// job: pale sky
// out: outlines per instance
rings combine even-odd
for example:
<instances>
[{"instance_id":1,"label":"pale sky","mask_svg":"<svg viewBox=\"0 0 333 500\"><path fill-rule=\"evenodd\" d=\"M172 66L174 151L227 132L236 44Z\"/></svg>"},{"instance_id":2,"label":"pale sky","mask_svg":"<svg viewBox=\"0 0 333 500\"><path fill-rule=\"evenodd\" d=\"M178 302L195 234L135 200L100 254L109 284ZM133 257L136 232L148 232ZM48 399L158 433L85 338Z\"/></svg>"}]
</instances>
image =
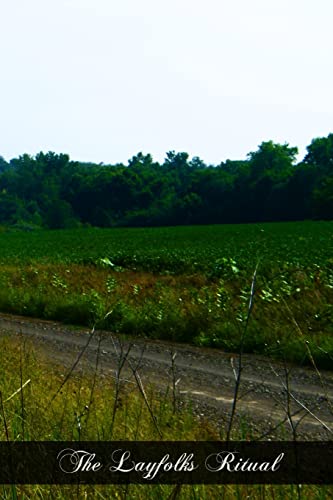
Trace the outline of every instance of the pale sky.
<instances>
[{"instance_id":1,"label":"pale sky","mask_svg":"<svg viewBox=\"0 0 333 500\"><path fill-rule=\"evenodd\" d=\"M3 0L0 9L0 56L1 69L0 116L0 155L8 160L25 152L34 155L41 150L67 153L75 160L110 163L125 162L137 152L151 153L156 160L162 161L168 150L185 151L192 156L199 156L207 163L217 164L226 159L243 159L264 140L271 140L299 147L301 159L311 139L333 133L333 0L167 0Z\"/></svg>"}]
</instances>

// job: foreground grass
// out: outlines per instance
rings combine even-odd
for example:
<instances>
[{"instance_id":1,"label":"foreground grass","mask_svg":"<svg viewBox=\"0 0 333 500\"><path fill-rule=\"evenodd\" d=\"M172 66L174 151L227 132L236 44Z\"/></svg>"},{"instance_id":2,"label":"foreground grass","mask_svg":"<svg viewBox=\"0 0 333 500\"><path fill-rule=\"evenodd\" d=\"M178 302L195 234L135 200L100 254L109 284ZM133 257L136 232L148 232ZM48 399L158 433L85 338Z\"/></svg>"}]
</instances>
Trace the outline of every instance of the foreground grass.
<instances>
[{"instance_id":1,"label":"foreground grass","mask_svg":"<svg viewBox=\"0 0 333 500\"><path fill-rule=\"evenodd\" d=\"M213 428L208 421L198 420L189 408L175 411L168 394L162 395L155 392L153 387L146 388L149 405L155 416L159 433L142 396L135 386L123 387L117 397L114 383L106 377L87 376L77 372L64 384L65 369L60 366L50 365L32 349L31 345L19 338L14 339L0 336L0 390L3 403L0 413L0 440L26 441L33 440L159 440L161 432L163 440L212 440L225 438L225 430ZM164 485L94 486L36 486L0 486L1 499L14 498L28 499L41 498L101 498L156 499L179 498L183 499L238 498L272 498L277 499L299 497L309 499L319 499L330 498L331 487L303 486L299 491L296 486L246 485L226 485L182 486L176 494L175 486ZM233 439L243 439L247 437L238 428L233 431ZM29 380L23 389L13 396L16 390L20 388Z\"/></svg>"}]
</instances>

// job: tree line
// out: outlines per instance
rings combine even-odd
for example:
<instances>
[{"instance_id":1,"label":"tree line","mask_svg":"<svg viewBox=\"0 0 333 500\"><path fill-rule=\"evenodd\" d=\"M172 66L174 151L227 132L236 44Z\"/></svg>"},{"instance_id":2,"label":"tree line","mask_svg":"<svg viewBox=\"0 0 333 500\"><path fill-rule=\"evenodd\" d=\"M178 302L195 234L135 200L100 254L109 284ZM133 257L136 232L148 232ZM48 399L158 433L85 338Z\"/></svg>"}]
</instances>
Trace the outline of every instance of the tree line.
<instances>
[{"instance_id":1,"label":"tree line","mask_svg":"<svg viewBox=\"0 0 333 500\"><path fill-rule=\"evenodd\" d=\"M296 162L298 149L287 144L279 144L272 141L261 142L257 150L248 154L246 160L227 160L217 165L207 165L198 157L190 158L186 152L169 151L163 163L155 162L150 154L138 153L125 164L109 165L71 161L67 154L45 153L41 152L34 157L24 154L8 162L0 156L0 225L25 229L42 228L70 228L88 225L103 227L126 226L153 226L187 224L239 223L333 218L333 133L325 137L313 139L302 162Z\"/></svg>"}]
</instances>

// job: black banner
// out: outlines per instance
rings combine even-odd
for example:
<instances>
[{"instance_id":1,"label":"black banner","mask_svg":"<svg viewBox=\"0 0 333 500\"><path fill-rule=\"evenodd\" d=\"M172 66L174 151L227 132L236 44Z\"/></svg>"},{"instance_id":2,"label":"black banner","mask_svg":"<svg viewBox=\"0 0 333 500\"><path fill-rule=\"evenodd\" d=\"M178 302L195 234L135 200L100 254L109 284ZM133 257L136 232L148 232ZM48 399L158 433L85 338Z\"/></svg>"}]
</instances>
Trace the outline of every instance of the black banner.
<instances>
[{"instance_id":1,"label":"black banner","mask_svg":"<svg viewBox=\"0 0 333 500\"><path fill-rule=\"evenodd\" d=\"M333 484L333 442L223 442L219 441L205 442L175 442L171 441L151 442L116 441L104 442L0 442L0 484L124 484L129 483L152 484L307 484Z\"/></svg>"}]
</instances>

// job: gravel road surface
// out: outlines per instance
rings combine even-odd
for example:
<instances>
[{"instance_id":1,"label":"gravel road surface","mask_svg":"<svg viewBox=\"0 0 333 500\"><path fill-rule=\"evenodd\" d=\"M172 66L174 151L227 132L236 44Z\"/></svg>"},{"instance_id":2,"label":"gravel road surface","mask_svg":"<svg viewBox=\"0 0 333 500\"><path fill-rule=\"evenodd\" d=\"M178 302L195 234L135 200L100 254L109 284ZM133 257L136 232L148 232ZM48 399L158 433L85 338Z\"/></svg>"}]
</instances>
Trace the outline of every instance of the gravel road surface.
<instances>
[{"instance_id":1,"label":"gravel road surface","mask_svg":"<svg viewBox=\"0 0 333 500\"><path fill-rule=\"evenodd\" d=\"M216 349L201 348L176 343L138 339L120 340L118 336L109 332L97 331L92 335L89 330L72 328L58 323L2 314L0 314L0 335L21 334L32 339L35 345L45 353L52 363L60 364L69 370L84 350L76 369L88 371L96 368L96 357L99 352L99 371L104 376L115 377L121 357L128 352L121 376L129 384L134 384L133 368L137 370L144 384L153 383L163 391L177 380L177 396L180 406L190 403L198 418L205 418L221 428L227 425L233 402L239 357L238 353L226 353ZM312 367L300 367L275 361L262 356L245 354L242 358L241 382L236 411L236 420L246 422L256 438L269 439L292 439L292 433L287 411L289 402L289 413L296 428L299 439L310 439L331 440L333 436L333 371L317 371ZM171 358L176 353L173 371Z\"/></svg>"}]
</instances>

